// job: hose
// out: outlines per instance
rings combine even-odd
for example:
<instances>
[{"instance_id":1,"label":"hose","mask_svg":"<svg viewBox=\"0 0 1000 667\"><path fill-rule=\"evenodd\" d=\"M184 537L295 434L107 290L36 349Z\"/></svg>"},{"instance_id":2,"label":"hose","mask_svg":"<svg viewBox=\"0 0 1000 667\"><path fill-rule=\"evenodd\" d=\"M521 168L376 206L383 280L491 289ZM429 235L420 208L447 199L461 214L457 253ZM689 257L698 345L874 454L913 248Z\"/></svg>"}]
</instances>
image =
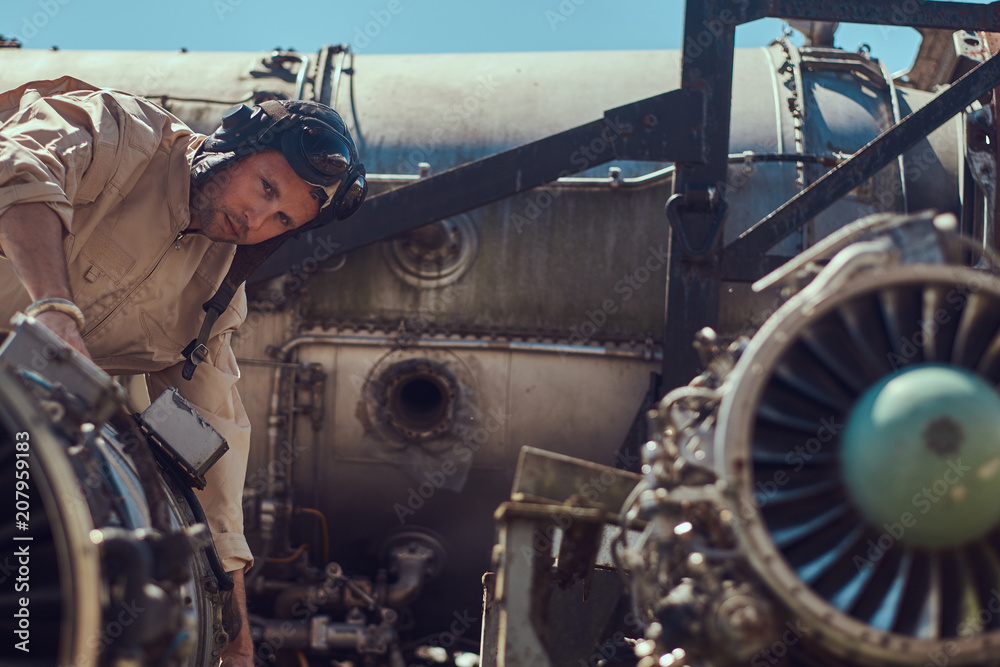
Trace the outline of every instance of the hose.
<instances>
[{"instance_id":1,"label":"hose","mask_svg":"<svg viewBox=\"0 0 1000 667\"><path fill-rule=\"evenodd\" d=\"M232 579L224 569L214 543L214 538L208 530L210 539L204 548L205 554L220 589L224 591L232 591L235 585ZM181 492L191 509L197 522L202 523L207 527L208 523L207 518L192 488L180 480L175 472L167 465L160 468L170 475L176 486Z\"/></svg>"}]
</instances>

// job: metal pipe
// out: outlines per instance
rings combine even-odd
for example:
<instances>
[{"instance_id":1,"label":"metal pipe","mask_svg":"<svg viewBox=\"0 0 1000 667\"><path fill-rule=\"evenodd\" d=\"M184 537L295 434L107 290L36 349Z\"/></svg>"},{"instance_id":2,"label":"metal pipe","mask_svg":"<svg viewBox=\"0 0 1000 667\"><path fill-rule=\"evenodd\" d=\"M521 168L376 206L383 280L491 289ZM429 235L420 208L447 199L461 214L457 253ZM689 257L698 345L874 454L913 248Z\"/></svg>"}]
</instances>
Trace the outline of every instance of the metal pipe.
<instances>
[{"instance_id":1,"label":"metal pipe","mask_svg":"<svg viewBox=\"0 0 1000 667\"><path fill-rule=\"evenodd\" d=\"M333 649L357 650L365 639L366 629L364 625L348 623L331 623L328 616L317 616L305 621L290 621L286 619L252 619L254 630L253 634L256 641L263 641L284 649L298 649L313 653L325 653ZM386 640L395 640L394 633L386 632Z\"/></svg>"},{"instance_id":2,"label":"metal pipe","mask_svg":"<svg viewBox=\"0 0 1000 667\"><path fill-rule=\"evenodd\" d=\"M556 179L552 184L563 186L606 186L613 189L622 186L634 187L652 185L672 177L675 170L675 165L670 165L639 176L621 178L610 175L606 177L577 177L569 176ZM838 153L823 155L799 153L783 153L783 143L779 143L779 150L774 153L756 153L749 151L727 155L728 163L741 163L746 161L748 157L754 162L795 162L818 163L833 166L849 156ZM367 181L391 184L402 184L421 180L424 176L417 174L384 174L375 173L366 175Z\"/></svg>"},{"instance_id":3,"label":"metal pipe","mask_svg":"<svg viewBox=\"0 0 1000 667\"><path fill-rule=\"evenodd\" d=\"M482 350L592 356L653 361L660 361L663 357L662 351L647 350L639 351L616 350L607 347L504 341L453 339L421 339L409 342L404 346L398 345L396 337L384 336L365 336L334 334L307 334L290 339L279 349L279 355L283 357L291 350L303 344L324 344L381 347L392 349L398 347L412 348ZM277 381L281 369L274 373Z\"/></svg>"},{"instance_id":4,"label":"metal pipe","mask_svg":"<svg viewBox=\"0 0 1000 667\"><path fill-rule=\"evenodd\" d=\"M268 461L276 461L277 452L278 426L280 422L279 407L280 409L279 391L282 371L285 366L279 366L275 368L267 425ZM273 498L275 491L275 466L268 465L267 470L267 498Z\"/></svg>"},{"instance_id":5,"label":"metal pipe","mask_svg":"<svg viewBox=\"0 0 1000 667\"><path fill-rule=\"evenodd\" d=\"M427 575L428 566L434 554L428 550L419 547L413 550L399 550L392 553L391 558L398 574L396 581L387 587L385 606L395 609L403 608L415 601L421 592Z\"/></svg>"},{"instance_id":6,"label":"metal pipe","mask_svg":"<svg viewBox=\"0 0 1000 667\"><path fill-rule=\"evenodd\" d=\"M340 53L340 57L336 66L333 77L331 100L329 106L336 109L337 101L339 94L339 87L344 68L344 63L350 49L349 45L344 45L344 46Z\"/></svg>"},{"instance_id":7,"label":"metal pipe","mask_svg":"<svg viewBox=\"0 0 1000 667\"><path fill-rule=\"evenodd\" d=\"M279 619L251 619L254 641L262 641L272 645L284 648L309 648L311 633L308 621L293 622Z\"/></svg>"},{"instance_id":8,"label":"metal pipe","mask_svg":"<svg viewBox=\"0 0 1000 667\"><path fill-rule=\"evenodd\" d=\"M343 592L342 588L329 587L322 584L291 584L284 586L274 601L274 614L280 618L295 618L301 616L303 609L312 615L320 609L336 607L343 602Z\"/></svg>"},{"instance_id":9,"label":"metal pipe","mask_svg":"<svg viewBox=\"0 0 1000 667\"><path fill-rule=\"evenodd\" d=\"M883 133L844 163L826 173L780 207L748 229L727 250L727 262L736 265L754 262L778 242L825 209L902 152L911 148L957 113L997 85L1000 80L1000 59L992 58L978 66L922 108L910 114L897 125Z\"/></svg>"},{"instance_id":10,"label":"metal pipe","mask_svg":"<svg viewBox=\"0 0 1000 667\"><path fill-rule=\"evenodd\" d=\"M309 57L305 55L299 55L298 57L300 65L297 73L296 84L296 95L295 99L299 100L303 99L304 88L309 65Z\"/></svg>"},{"instance_id":11,"label":"metal pipe","mask_svg":"<svg viewBox=\"0 0 1000 667\"><path fill-rule=\"evenodd\" d=\"M774 100L774 107L776 130L776 142L777 150L780 154L784 152L784 143L782 123L782 107L779 89L779 84L777 75L779 68L775 63L771 54L771 49L762 47L762 49L770 67L770 78L772 85L772 92Z\"/></svg>"},{"instance_id":12,"label":"metal pipe","mask_svg":"<svg viewBox=\"0 0 1000 667\"><path fill-rule=\"evenodd\" d=\"M880 62L881 71L888 85L892 112L893 125L898 124L902 119L899 101L899 94L893 79L884 62ZM901 152L897 158L897 167L901 192L903 213L909 213L908 199L907 194L907 185L905 175L905 153Z\"/></svg>"}]
</instances>

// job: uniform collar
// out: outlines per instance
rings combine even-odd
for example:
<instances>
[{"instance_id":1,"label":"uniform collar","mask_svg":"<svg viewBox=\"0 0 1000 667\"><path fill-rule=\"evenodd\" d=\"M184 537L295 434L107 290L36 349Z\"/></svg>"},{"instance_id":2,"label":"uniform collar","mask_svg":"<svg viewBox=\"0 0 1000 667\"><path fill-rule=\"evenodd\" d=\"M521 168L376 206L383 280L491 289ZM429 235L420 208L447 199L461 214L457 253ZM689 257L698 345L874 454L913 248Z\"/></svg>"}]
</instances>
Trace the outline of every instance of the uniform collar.
<instances>
[{"instance_id":1,"label":"uniform collar","mask_svg":"<svg viewBox=\"0 0 1000 667\"><path fill-rule=\"evenodd\" d=\"M191 134L183 140L177 142L172 150L170 158L170 167L168 171L168 206L175 232L183 231L189 226L191 219L190 211L191 171L195 155L198 149L207 137L200 134Z\"/></svg>"}]
</instances>

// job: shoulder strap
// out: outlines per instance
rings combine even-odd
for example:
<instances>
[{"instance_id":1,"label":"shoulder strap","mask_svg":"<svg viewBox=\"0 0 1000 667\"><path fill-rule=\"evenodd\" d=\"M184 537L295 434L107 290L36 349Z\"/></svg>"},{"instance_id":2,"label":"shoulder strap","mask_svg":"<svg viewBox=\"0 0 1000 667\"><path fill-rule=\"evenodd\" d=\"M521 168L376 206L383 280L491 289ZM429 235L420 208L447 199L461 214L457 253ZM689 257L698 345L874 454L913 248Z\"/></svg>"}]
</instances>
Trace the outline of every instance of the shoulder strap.
<instances>
[{"instance_id":1,"label":"shoulder strap","mask_svg":"<svg viewBox=\"0 0 1000 667\"><path fill-rule=\"evenodd\" d=\"M191 380L197 366L207 359L208 353L207 343L211 335L212 329L219 317L227 308L240 285L244 283L258 266L284 241L284 234L267 241L253 245L239 246L225 278L216 293L202 307L207 312L198 336L189 343L182 352L186 360L182 372L182 377L186 380Z\"/></svg>"}]
</instances>

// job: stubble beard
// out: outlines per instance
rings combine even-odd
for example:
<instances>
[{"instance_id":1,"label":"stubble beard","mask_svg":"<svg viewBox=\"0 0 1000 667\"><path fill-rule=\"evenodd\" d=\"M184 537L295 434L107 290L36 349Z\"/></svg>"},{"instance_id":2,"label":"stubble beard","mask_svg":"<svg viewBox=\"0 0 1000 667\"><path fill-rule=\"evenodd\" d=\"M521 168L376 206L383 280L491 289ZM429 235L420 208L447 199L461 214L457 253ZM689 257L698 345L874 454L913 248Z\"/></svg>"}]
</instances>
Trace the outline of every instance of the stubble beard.
<instances>
[{"instance_id":1,"label":"stubble beard","mask_svg":"<svg viewBox=\"0 0 1000 667\"><path fill-rule=\"evenodd\" d=\"M201 207L196 209L198 214L201 234L213 241L227 243L241 243L242 235L235 216L221 205L217 198L200 193L199 198ZM226 220L227 213L237 233L236 240L230 236L227 229Z\"/></svg>"}]
</instances>

